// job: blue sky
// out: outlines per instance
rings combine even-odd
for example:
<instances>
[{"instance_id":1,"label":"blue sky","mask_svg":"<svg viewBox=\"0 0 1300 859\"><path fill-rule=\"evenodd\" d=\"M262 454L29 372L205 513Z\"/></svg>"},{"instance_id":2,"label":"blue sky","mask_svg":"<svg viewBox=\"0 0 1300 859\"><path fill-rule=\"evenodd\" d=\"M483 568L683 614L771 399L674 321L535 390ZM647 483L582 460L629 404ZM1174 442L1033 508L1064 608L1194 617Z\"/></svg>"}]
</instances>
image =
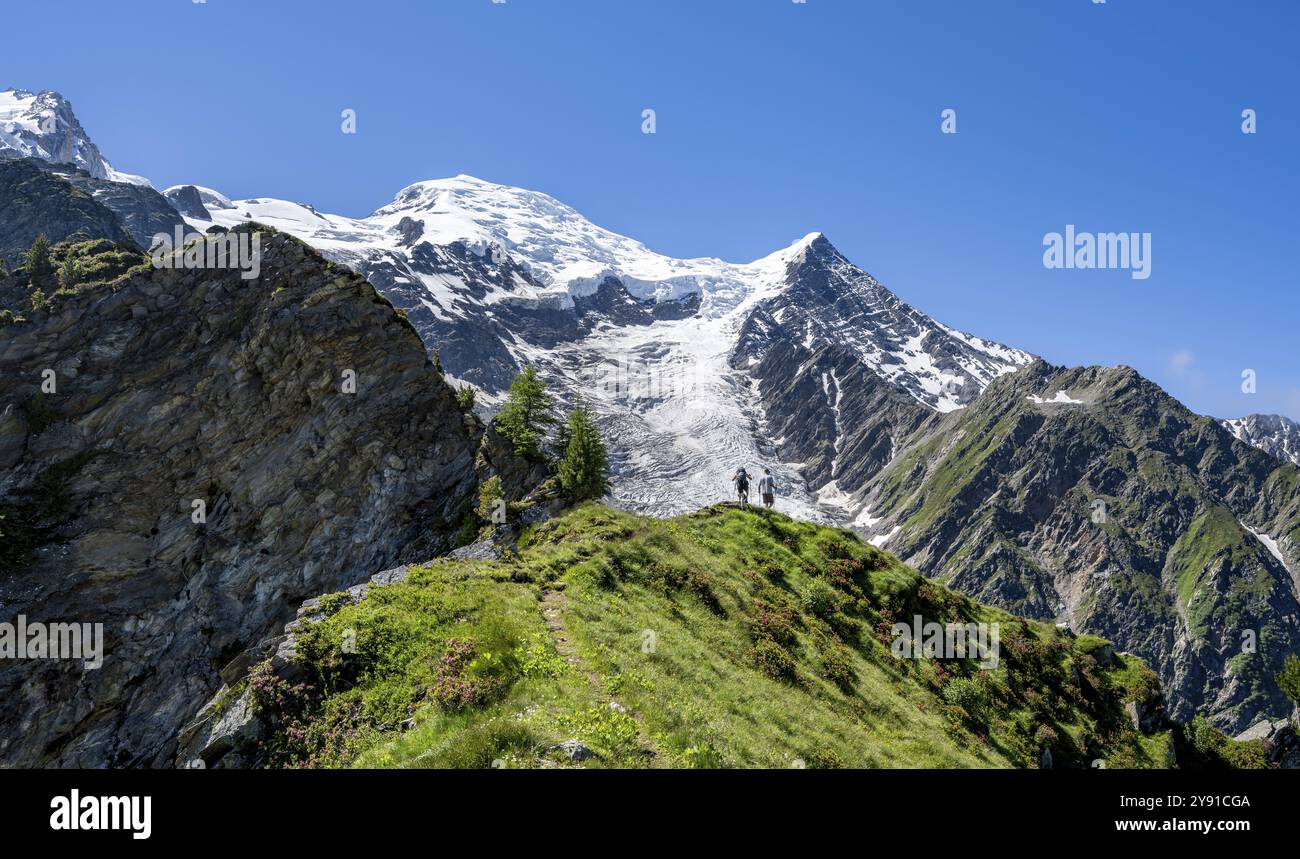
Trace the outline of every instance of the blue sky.
<instances>
[{"instance_id":1,"label":"blue sky","mask_svg":"<svg viewBox=\"0 0 1300 859\"><path fill-rule=\"evenodd\" d=\"M753 260L816 229L907 301L948 324L1035 352L1057 364L1131 364L1198 411L1224 417L1272 411L1300 419L1300 200L1300 52L1294 46L1300 3L1241 0L1027 0L871 2L860 0L446 0L342 2L323 0L137 0L65 2L6 4L5 29L27 37L5 40L0 86L58 90L68 97L94 140L118 169L148 175L158 187L184 182L209 185L233 197L270 196L310 202L323 210L364 216L413 181L463 173L552 193L598 223L671 255ZM1152 233L1152 274L1142 282L1121 271L1046 270L1042 237L1068 224L1082 231ZM340 133L340 111L357 110L358 134ZM1257 110L1258 134L1241 134L1241 111ZM957 111L957 134L940 134L940 112ZM657 111L657 135L640 133L644 108ZM1242 370L1257 371L1257 394L1241 393Z\"/></svg>"}]
</instances>

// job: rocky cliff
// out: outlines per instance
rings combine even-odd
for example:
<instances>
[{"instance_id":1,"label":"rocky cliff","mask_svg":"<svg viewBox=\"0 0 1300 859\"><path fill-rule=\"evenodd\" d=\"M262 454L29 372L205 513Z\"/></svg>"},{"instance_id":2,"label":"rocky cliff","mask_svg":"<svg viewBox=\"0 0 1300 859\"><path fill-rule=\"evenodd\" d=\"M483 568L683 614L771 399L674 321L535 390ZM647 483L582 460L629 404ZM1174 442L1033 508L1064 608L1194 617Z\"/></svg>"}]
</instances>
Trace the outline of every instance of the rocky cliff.
<instances>
[{"instance_id":1,"label":"rocky cliff","mask_svg":"<svg viewBox=\"0 0 1300 859\"><path fill-rule=\"evenodd\" d=\"M74 237L101 238L127 243L134 241L131 233L111 209L86 190L75 187L49 165L34 159L0 159L0 200L3 204L3 216L0 220L0 259L10 268L20 264L23 255L39 235L44 234L53 243Z\"/></svg>"},{"instance_id":2,"label":"rocky cliff","mask_svg":"<svg viewBox=\"0 0 1300 859\"><path fill-rule=\"evenodd\" d=\"M8 661L0 679L0 766L103 766L170 765L177 731L219 685L219 672L231 658L285 623L304 598L345 587L406 559L405 548L419 543L422 556L453 525L472 496L478 424L463 414L416 332L366 281L285 235L261 231L261 277L245 281L236 270L145 269L67 296L0 331L0 513L7 551L0 556L0 620L103 623L105 653L97 671L70 660Z\"/></svg>"}]
</instances>

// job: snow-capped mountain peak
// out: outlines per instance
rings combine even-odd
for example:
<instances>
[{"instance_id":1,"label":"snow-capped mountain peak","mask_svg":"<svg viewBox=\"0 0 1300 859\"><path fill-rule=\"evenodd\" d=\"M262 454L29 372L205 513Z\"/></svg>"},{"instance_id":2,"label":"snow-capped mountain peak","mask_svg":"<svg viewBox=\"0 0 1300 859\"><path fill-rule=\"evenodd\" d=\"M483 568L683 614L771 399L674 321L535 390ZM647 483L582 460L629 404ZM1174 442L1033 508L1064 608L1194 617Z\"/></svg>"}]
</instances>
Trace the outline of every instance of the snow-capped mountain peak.
<instances>
[{"instance_id":1,"label":"snow-capped mountain peak","mask_svg":"<svg viewBox=\"0 0 1300 859\"><path fill-rule=\"evenodd\" d=\"M84 170L93 178L146 186L150 184L147 179L115 170L90 139L73 112L71 104L57 92L47 91L36 93L19 89L0 90L0 156L31 157L54 163L71 164Z\"/></svg>"},{"instance_id":2,"label":"snow-capped mountain peak","mask_svg":"<svg viewBox=\"0 0 1300 859\"><path fill-rule=\"evenodd\" d=\"M578 393L593 405L610 440L616 466L614 496L617 502L652 513L682 512L728 495L727 477L738 464L768 463L787 490L792 511L820 519L828 490L812 492L806 471L836 479L843 506L854 504L851 494L887 458L888 428L880 453L855 470L834 456L821 466L812 464L818 450L845 447L867 422L857 415L872 392L864 372L908 404L890 406L891 421L899 427L932 410L949 411L970 402L993 378L1031 362L1029 354L943 326L910 306L844 257L817 231L759 259L738 264L711 257L682 259L655 252L645 244L594 224L572 207L546 194L463 175L409 184L389 203L362 219L326 214L309 205L266 198L235 200L198 185L169 188L165 194L196 229L257 221L295 235L337 261L357 269L405 313L453 378L478 386L485 406L497 402L520 366L533 364L566 396ZM781 393L815 376L828 403L826 413L807 403L772 421L788 404Z\"/></svg>"},{"instance_id":3,"label":"snow-capped mountain peak","mask_svg":"<svg viewBox=\"0 0 1300 859\"><path fill-rule=\"evenodd\" d=\"M251 219L288 232L346 261L377 253L403 254L411 246L424 242L437 247L459 244L481 257L498 247L529 273L530 281L516 281L502 299L564 309L573 308L574 300L591 296L610 278L617 279L633 298L660 303L700 297L700 315L717 318L758 295L754 290L778 277L789 263L822 235L815 232L774 253L749 263L732 263L714 258L677 259L651 250L642 243L593 224L573 208L544 193L492 183L464 174L449 178L423 181L404 187L391 202L363 219L322 213L306 204L268 198L233 200L202 186L174 186L163 193L200 230L215 224L228 227Z\"/></svg>"},{"instance_id":4,"label":"snow-capped mountain peak","mask_svg":"<svg viewBox=\"0 0 1300 859\"><path fill-rule=\"evenodd\" d=\"M788 273L789 287L761 307L742 332L737 351L751 365L759 365L768 355L772 344L798 343L809 360L824 347L846 348L877 375L930 408L947 413L972 400L993 378L1029 364L1034 358L1029 353L959 331L933 319L901 300L898 296L843 256L824 236L815 233L794 248L800 252L786 257L793 262Z\"/></svg>"},{"instance_id":5,"label":"snow-capped mountain peak","mask_svg":"<svg viewBox=\"0 0 1300 859\"><path fill-rule=\"evenodd\" d=\"M1221 421L1222 425L1237 439L1261 449L1281 460L1300 465L1300 424L1280 415L1257 415L1241 418Z\"/></svg>"},{"instance_id":6,"label":"snow-capped mountain peak","mask_svg":"<svg viewBox=\"0 0 1300 859\"><path fill-rule=\"evenodd\" d=\"M416 183L400 191L391 203L374 212L366 221L391 230L407 218L420 224L423 241L446 245L458 240L479 251L496 244L520 261L534 278L567 305L572 298L592 295L609 276L619 279L632 297L660 302L678 300L696 293L701 296L701 314L716 316L736 306L748 292L744 285L755 273L785 262L788 256L808 246L817 234L811 235L768 257L746 264L729 263L716 258L677 259L651 250L643 243L595 225L576 210L545 193L496 184L465 175Z\"/></svg>"}]
</instances>

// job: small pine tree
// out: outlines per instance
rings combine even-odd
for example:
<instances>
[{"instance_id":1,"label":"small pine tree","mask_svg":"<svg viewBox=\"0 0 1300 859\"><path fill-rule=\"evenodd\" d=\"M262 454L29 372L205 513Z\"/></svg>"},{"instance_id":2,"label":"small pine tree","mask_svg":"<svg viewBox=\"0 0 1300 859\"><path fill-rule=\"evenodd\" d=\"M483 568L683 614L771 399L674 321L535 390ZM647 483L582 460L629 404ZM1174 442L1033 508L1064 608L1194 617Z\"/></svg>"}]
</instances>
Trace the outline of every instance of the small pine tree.
<instances>
[{"instance_id":1,"label":"small pine tree","mask_svg":"<svg viewBox=\"0 0 1300 859\"><path fill-rule=\"evenodd\" d=\"M467 412L472 412L476 401L476 391L471 385L462 385L457 387L455 393L457 402L462 411Z\"/></svg>"},{"instance_id":2,"label":"small pine tree","mask_svg":"<svg viewBox=\"0 0 1300 859\"><path fill-rule=\"evenodd\" d=\"M69 252L58 269L58 285L60 291L75 291L76 286L81 282L82 272L80 261Z\"/></svg>"},{"instance_id":3,"label":"small pine tree","mask_svg":"<svg viewBox=\"0 0 1300 859\"><path fill-rule=\"evenodd\" d=\"M481 484L479 488L479 503L475 511L476 515L485 522L495 524L502 524L498 521L494 521L494 513L504 509L499 503L503 498L502 482L500 476L495 475Z\"/></svg>"},{"instance_id":4,"label":"small pine tree","mask_svg":"<svg viewBox=\"0 0 1300 859\"><path fill-rule=\"evenodd\" d=\"M48 301L43 290L39 288L35 288L30 293L30 301L32 309L39 312L48 308Z\"/></svg>"},{"instance_id":5,"label":"small pine tree","mask_svg":"<svg viewBox=\"0 0 1300 859\"><path fill-rule=\"evenodd\" d=\"M29 285L33 290L40 290L51 285L50 280L54 273L54 268L51 256L50 244L45 234L40 234L26 254L25 264Z\"/></svg>"},{"instance_id":6,"label":"small pine tree","mask_svg":"<svg viewBox=\"0 0 1300 859\"><path fill-rule=\"evenodd\" d=\"M1300 656L1290 655L1285 659L1283 670L1277 674L1275 678L1279 688L1293 703L1296 707L1300 708Z\"/></svg>"},{"instance_id":7,"label":"small pine tree","mask_svg":"<svg viewBox=\"0 0 1300 859\"><path fill-rule=\"evenodd\" d=\"M547 428L556 422L553 413L554 399L533 367L527 367L512 381L505 404L495 420L496 427L501 434L511 441L517 454L535 461L542 459L542 444Z\"/></svg>"},{"instance_id":8,"label":"small pine tree","mask_svg":"<svg viewBox=\"0 0 1300 859\"><path fill-rule=\"evenodd\" d=\"M583 402L579 400L561 433L565 443L562 457L556 469L562 491L571 502L602 498L609 490L608 474L609 470L607 449L591 412Z\"/></svg>"}]
</instances>

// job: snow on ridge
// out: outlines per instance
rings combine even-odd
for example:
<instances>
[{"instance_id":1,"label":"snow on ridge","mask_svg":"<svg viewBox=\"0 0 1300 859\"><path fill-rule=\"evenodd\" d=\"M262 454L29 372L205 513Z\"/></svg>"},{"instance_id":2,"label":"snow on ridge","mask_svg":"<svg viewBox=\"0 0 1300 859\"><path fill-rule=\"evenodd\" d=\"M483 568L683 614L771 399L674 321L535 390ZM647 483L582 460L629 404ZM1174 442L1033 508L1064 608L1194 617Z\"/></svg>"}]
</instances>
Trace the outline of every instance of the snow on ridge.
<instances>
[{"instance_id":1,"label":"snow on ridge","mask_svg":"<svg viewBox=\"0 0 1300 859\"><path fill-rule=\"evenodd\" d=\"M1036 395L1030 395L1025 398L1036 404L1069 404L1073 405L1084 404L1084 401L1070 397L1067 391L1063 389L1057 391L1054 397L1049 399Z\"/></svg>"},{"instance_id":2,"label":"snow on ridge","mask_svg":"<svg viewBox=\"0 0 1300 859\"><path fill-rule=\"evenodd\" d=\"M877 548L882 548L888 544L901 530L901 526L897 525L886 534L871 537L868 542L873 546Z\"/></svg>"},{"instance_id":3,"label":"snow on ridge","mask_svg":"<svg viewBox=\"0 0 1300 859\"><path fill-rule=\"evenodd\" d=\"M462 174L453 178L419 182L402 189L390 203L364 218L324 214L302 204L268 198L232 200L211 189L196 186L213 220L186 219L199 230L215 224L228 227L253 219L294 235L325 251L402 252L400 223L408 219L422 225L420 240L443 246L460 242L481 256L500 246L530 273L544 288L523 288L509 296L511 300L561 308L572 307L574 298L590 295L608 278L617 278L633 297L663 302L700 294L702 316L722 317L757 294L772 295L770 287L784 273L785 267L822 234L811 233L789 246L750 263L730 263L714 258L677 259L653 252L642 243L596 226L570 207L543 193L494 184Z\"/></svg>"},{"instance_id":4,"label":"snow on ridge","mask_svg":"<svg viewBox=\"0 0 1300 859\"><path fill-rule=\"evenodd\" d=\"M1300 425L1288 418L1278 415L1261 415L1257 414L1240 418L1220 421L1221 425L1239 441L1262 450L1284 461L1300 465Z\"/></svg>"},{"instance_id":5,"label":"snow on ridge","mask_svg":"<svg viewBox=\"0 0 1300 859\"><path fill-rule=\"evenodd\" d=\"M1278 542L1267 534L1240 523L1244 529L1256 537L1267 550L1290 575L1292 580L1293 589L1300 597L1300 569L1292 569L1282 552Z\"/></svg>"},{"instance_id":6,"label":"snow on ridge","mask_svg":"<svg viewBox=\"0 0 1300 859\"><path fill-rule=\"evenodd\" d=\"M1280 549L1278 542L1268 535L1262 532L1254 530L1248 526L1244 526L1251 534L1255 536L1282 565L1284 568L1289 570L1288 564Z\"/></svg>"},{"instance_id":7,"label":"snow on ridge","mask_svg":"<svg viewBox=\"0 0 1300 859\"><path fill-rule=\"evenodd\" d=\"M191 184L181 184L168 187L161 192L164 196L168 196L187 187L193 187L199 195L200 200L206 208L233 208L234 204L232 200L219 192L203 186Z\"/></svg>"},{"instance_id":8,"label":"snow on ridge","mask_svg":"<svg viewBox=\"0 0 1300 859\"><path fill-rule=\"evenodd\" d=\"M33 111L37 98L35 94L28 91L16 89L0 90L0 134L9 133L11 134L19 128L35 134L40 132L39 119ZM9 125L15 128L3 128Z\"/></svg>"},{"instance_id":9,"label":"snow on ridge","mask_svg":"<svg viewBox=\"0 0 1300 859\"><path fill-rule=\"evenodd\" d=\"M664 302L699 293L703 315L721 315L744 299L750 280L761 279L774 267L782 268L820 234L814 233L777 252L747 264L729 263L716 258L679 259L654 252L640 242L597 226L569 206L545 193L495 184L462 174L451 178L419 182L402 189L391 202L365 220L391 228L407 217L423 224L425 239L438 245L459 241L500 244L546 287L573 297L593 293L607 277L617 277L633 297Z\"/></svg>"},{"instance_id":10,"label":"snow on ridge","mask_svg":"<svg viewBox=\"0 0 1300 859\"><path fill-rule=\"evenodd\" d=\"M1033 362L1034 356L1028 352L969 334L934 320L935 324L946 333L976 350L989 355L1001 364L998 375L1009 373Z\"/></svg>"},{"instance_id":11,"label":"snow on ridge","mask_svg":"<svg viewBox=\"0 0 1300 859\"><path fill-rule=\"evenodd\" d=\"M961 332L939 322L910 305L827 243L818 250L818 263L830 279L833 292L845 301L815 309L785 302L773 313L772 319L782 325L794 324L805 349L813 354L824 345L848 346L871 371L929 408L944 413L959 409L970 400L972 385L982 390L995 378L1033 362L1034 355ZM814 234L804 240L808 245L820 235Z\"/></svg>"}]
</instances>

